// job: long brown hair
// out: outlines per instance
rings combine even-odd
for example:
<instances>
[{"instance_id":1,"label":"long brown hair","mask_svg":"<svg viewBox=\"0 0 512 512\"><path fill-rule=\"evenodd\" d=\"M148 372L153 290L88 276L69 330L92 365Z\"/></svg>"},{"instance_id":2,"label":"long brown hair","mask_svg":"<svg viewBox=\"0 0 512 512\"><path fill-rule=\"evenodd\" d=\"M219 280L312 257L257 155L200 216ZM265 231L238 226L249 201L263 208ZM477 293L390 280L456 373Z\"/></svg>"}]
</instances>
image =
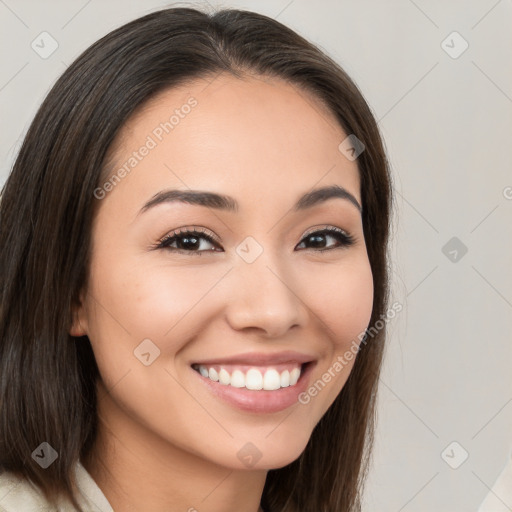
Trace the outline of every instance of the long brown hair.
<instances>
[{"instance_id":1,"label":"long brown hair","mask_svg":"<svg viewBox=\"0 0 512 512\"><path fill-rule=\"evenodd\" d=\"M73 493L75 463L89 454L97 432L95 383L99 373L89 341L69 336L73 308L86 281L91 248L91 226L95 211L94 190L101 184L109 148L130 114L158 93L191 80L224 72L240 76L251 73L284 79L305 91L311 92L333 112L346 134L353 134L366 145L357 160L361 183L363 229L374 280L374 301L370 326L384 316L388 302L388 237L392 194L388 161L375 119L358 88L337 63L292 30L266 16L242 10L223 10L210 14L189 8L169 8L141 17L109 33L82 53L53 86L34 118L2 192L0 209L0 468L36 482L50 502L60 493L81 511ZM271 512L332 512L360 510L360 498L373 441L376 393L385 337L384 327L370 341L362 343L349 379L335 401L316 426L302 455L286 467L268 471L261 504ZM34 461L30 454L45 440L58 452L58 458L45 470Z\"/></svg>"}]
</instances>

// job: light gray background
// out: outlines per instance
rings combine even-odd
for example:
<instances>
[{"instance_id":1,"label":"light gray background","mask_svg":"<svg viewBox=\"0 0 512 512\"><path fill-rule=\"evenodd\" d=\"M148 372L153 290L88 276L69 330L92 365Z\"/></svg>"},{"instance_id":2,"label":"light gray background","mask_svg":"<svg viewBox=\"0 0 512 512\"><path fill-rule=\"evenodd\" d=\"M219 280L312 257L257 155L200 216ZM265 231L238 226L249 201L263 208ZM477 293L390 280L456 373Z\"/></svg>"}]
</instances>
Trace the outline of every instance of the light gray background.
<instances>
[{"instance_id":1,"label":"light gray background","mask_svg":"<svg viewBox=\"0 0 512 512\"><path fill-rule=\"evenodd\" d=\"M377 117L389 152L397 198L393 232L393 298L403 303L403 310L389 325L390 333L380 391L377 442L365 498L365 512L475 512L510 457L512 446L512 271L512 160L510 137L512 133L512 7L511 0L448 1L404 0L380 1L316 1L298 0L209 2L211 6L246 8L270 15L312 40L337 60L356 81ZM153 1L100 0L34 1L0 0L1 67L0 102L2 124L0 185L4 183L15 155L34 113L55 80L84 49L100 37L125 22L172 3ZM43 30L49 32L59 45L54 54L43 60L30 46ZM470 46L454 59L442 47L457 53L464 43L454 35L442 43L455 30ZM441 251L450 238L457 237L460 245ZM470 456L457 470L449 466L459 464L464 449ZM444 449L455 440L458 444L453 451ZM202 6L206 3L179 2L183 5ZM469 250L461 257L460 244Z\"/></svg>"}]
</instances>

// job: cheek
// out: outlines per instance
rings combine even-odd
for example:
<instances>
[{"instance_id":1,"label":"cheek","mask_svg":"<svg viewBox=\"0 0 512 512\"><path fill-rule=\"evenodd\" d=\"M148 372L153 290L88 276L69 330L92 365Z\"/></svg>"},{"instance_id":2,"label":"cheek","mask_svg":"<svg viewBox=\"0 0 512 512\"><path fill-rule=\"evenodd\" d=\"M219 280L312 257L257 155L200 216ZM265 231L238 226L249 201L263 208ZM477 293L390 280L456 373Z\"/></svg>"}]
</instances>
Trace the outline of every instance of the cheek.
<instances>
[{"instance_id":1,"label":"cheek","mask_svg":"<svg viewBox=\"0 0 512 512\"><path fill-rule=\"evenodd\" d=\"M163 424L173 424L173 420L163 414L163 408L179 404L181 418L196 418L201 412L197 405L173 378L177 371L173 362L178 353L199 333L210 317L204 312L205 296L225 273L225 269L220 269L178 266L172 268L164 263L145 264L132 258L109 264L98 256L91 280L91 299L88 305L89 335L101 377L107 389L113 389L116 402L132 415L142 421L154 421L157 410Z\"/></svg>"},{"instance_id":2,"label":"cheek","mask_svg":"<svg viewBox=\"0 0 512 512\"><path fill-rule=\"evenodd\" d=\"M373 278L368 258L359 258L341 265L322 268L312 279L314 286L310 288L308 305L314 310L315 315L323 324L330 340L333 351L337 353L345 350L355 340L359 341L360 334L365 331L369 323L373 307Z\"/></svg>"},{"instance_id":3,"label":"cheek","mask_svg":"<svg viewBox=\"0 0 512 512\"><path fill-rule=\"evenodd\" d=\"M174 388L173 401L178 400L180 389L166 370L175 375L184 369L179 364L179 355L192 342L201 335L214 320L221 303L216 287L228 269L222 266L206 265L175 265L171 267L167 262L149 263L130 258L122 262L120 257L117 264L106 265L104 259L102 265L98 265L91 281L92 295L98 299L90 301L89 336L101 376L108 389L122 380L125 384L138 382L136 389L128 395L127 403L145 407L149 395L154 401L169 400L168 393L158 397L155 391L155 379L162 379L158 389ZM143 390L149 387L145 396ZM188 400L186 394L181 399ZM128 379L123 378L129 373Z\"/></svg>"},{"instance_id":4,"label":"cheek","mask_svg":"<svg viewBox=\"0 0 512 512\"><path fill-rule=\"evenodd\" d=\"M133 260L126 263L120 263L109 271L105 270L106 266L102 266L96 274L94 281L93 294L100 299L102 307L96 307L97 315L93 315L93 319L102 320L102 328L116 331L121 335L120 340L126 339L132 343L145 338L157 340L172 340L184 325L183 320L194 313L194 308L198 305L210 288L215 285L223 273L212 269L177 266L173 268L166 267L165 264L149 264Z\"/></svg>"},{"instance_id":5,"label":"cheek","mask_svg":"<svg viewBox=\"0 0 512 512\"><path fill-rule=\"evenodd\" d=\"M341 265L322 268L314 277L315 286L310 291L308 305L314 312L327 342L323 358L315 369L308 389L299 396L299 401L308 413L303 417L311 430L334 401L344 386L353 368L357 355L357 350L371 317L373 306L373 277L368 259L361 257Z\"/></svg>"}]
</instances>

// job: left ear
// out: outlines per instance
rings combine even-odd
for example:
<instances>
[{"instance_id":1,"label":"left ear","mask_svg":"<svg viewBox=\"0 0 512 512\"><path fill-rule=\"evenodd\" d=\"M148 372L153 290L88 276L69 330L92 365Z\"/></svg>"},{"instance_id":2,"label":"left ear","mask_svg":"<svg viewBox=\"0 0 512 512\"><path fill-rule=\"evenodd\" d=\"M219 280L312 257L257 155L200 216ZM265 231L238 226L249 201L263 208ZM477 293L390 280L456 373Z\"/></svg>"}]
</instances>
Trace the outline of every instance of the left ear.
<instances>
[{"instance_id":1,"label":"left ear","mask_svg":"<svg viewBox=\"0 0 512 512\"><path fill-rule=\"evenodd\" d=\"M72 317L73 319L68 333L72 336L77 337L83 336L87 334L87 317L84 304L84 299L82 291L80 294L79 303L72 305Z\"/></svg>"}]
</instances>

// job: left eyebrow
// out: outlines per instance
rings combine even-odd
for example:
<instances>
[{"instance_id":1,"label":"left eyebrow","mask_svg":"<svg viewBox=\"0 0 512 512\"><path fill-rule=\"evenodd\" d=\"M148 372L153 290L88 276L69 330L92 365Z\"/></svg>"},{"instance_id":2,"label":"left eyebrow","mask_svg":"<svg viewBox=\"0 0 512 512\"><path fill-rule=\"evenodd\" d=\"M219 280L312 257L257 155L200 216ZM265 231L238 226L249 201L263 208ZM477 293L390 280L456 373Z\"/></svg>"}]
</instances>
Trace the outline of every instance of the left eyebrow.
<instances>
[{"instance_id":1,"label":"left eyebrow","mask_svg":"<svg viewBox=\"0 0 512 512\"><path fill-rule=\"evenodd\" d=\"M221 194L203 191L189 190L165 190L157 193L148 201L144 205L139 212L140 214L159 204L173 202L179 202L233 212L239 211L239 203L233 197ZM304 194L298 199L293 208L296 211L303 211L328 200L334 198L340 198L348 201L356 207L361 213L362 207L354 196L343 187L336 185L332 185L313 190Z\"/></svg>"}]
</instances>

